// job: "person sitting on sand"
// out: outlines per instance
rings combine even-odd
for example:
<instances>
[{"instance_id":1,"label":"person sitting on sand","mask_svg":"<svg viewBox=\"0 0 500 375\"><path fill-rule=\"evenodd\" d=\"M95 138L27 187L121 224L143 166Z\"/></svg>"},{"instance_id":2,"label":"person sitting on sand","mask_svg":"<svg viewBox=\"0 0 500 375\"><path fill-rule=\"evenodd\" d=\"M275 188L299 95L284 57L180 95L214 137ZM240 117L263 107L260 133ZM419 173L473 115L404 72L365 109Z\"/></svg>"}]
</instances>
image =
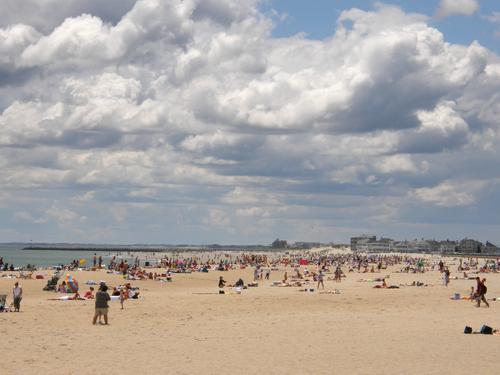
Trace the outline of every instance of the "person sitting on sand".
<instances>
[{"instance_id":1,"label":"person sitting on sand","mask_svg":"<svg viewBox=\"0 0 500 375\"><path fill-rule=\"evenodd\" d=\"M303 278L298 268L295 269L296 274L296 278L301 279Z\"/></svg>"},{"instance_id":2,"label":"person sitting on sand","mask_svg":"<svg viewBox=\"0 0 500 375\"><path fill-rule=\"evenodd\" d=\"M67 288L66 283L65 281L61 281L63 282L59 285L58 290L59 293L67 293Z\"/></svg>"},{"instance_id":3,"label":"person sitting on sand","mask_svg":"<svg viewBox=\"0 0 500 375\"><path fill-rule=\"evenodd\" d=\"M94 293L93 295L94 288L92 287L90 287L88 291L84 294L84 298L87 299L94 299Z\"/></svg>"},{"instance_id":4,"label":"person sitting on sand","mask_svg":"<svg viewBox=\"0 0 500 375\"><path fill-rule=\"evenodd\" d=\"M380 285L375 285L374 288L388 288L388 286L386 282L385 278L382 279L382 284Z\"/></svg>"},{"instance_id":5,"label":"person sitting on sand","mask_svg":"<svg viewBox=\"0 0 500 375\"><path fill-rule=\"evenodd\" d=\"M226 282L223 278L223 276L220 276L218 286L221 290L222 289L225 287Z\"/></svg>"},{"instance_id":6,"label":"person sitting on sand","mask_svg":"<svg viewBox=\"0 0 500 375\"><path fill-rule=\"evenodd\" d=\"M71 300L83 300L83 297L82 299L78 292L76 292L73 297L68 298Z\"/></svg>"},{"instance_id":7,"label":"person sitting on sand","mask_svg":"<svg viewBox=\"0 0 500 375\"><path fill-rule=\"evenodd\" d=\"M477 295L474 289L474 287L471 287L471 289L468 299L472 301L475 301L477 299Z\"/></svg>"},{"instance_id":8,"label":"person sitting on sand","mask_svg":"<svg viewBox=\"0 0 500 375\"><path fill-rule=\"evenodd\" d=\"M128 296L128 299L138 299L140 292L139 292L131 287L130 284L127 284L126 287L126 292Z\"/></svg>"},{"instance_id":9,"label":"person sitting on sand","mask_svg":"<svg viewBox=\"0 0 500 375\"><path fill-rule=\"evenodd\" d=\"M240 278L234 285L234 287L243 287L244 285L244 281Z\"/></svg>"}]
</instances>

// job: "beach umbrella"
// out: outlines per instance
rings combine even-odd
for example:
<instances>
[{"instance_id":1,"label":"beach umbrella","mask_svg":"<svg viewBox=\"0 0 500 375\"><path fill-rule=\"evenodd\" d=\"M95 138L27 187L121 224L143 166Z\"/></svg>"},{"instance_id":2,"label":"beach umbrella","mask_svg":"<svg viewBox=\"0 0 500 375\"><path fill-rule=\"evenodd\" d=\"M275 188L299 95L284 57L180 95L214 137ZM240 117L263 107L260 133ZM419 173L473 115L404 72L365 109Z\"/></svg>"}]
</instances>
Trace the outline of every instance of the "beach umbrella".
<instances>
[{"instance_id":1,"label":"beach umbrella","mask_svg":"<svg viewBox=\"0 0 500 375\"><path fill-rule=\"evenodd\" d=\"M67 287L67 292L70 293L77 293L79 288L79 286L77 280L72 277L73 276L67 275L66 285Z\"/></svg>"}]
</instances>

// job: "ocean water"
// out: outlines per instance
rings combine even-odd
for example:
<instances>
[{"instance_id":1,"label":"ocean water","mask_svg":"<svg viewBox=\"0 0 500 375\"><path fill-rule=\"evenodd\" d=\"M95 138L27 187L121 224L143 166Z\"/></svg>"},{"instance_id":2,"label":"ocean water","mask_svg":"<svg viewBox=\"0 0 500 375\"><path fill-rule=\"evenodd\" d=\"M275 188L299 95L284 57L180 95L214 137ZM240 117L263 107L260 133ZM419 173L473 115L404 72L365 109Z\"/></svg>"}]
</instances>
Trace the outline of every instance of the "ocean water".
<instances>
[{"instance_id":1,"label":"ocean water","mask_svg":"<svg viewBox=\"0 0 500 375\"><path fill-rule=\"evenodd\" d=\"M75 260L86 259L88 265L92 264L92 260L94 253L93 251L73 251L51 250L22 250L22 248L30 244L17 244L13 245L9 244L0 244L0 257L3 257L4 263L14 264L15 267L22 266L29 264L37 266L54 266L62 264L68 264ZM107 265L107 260L111 258L115 253L104 252L97 252L97 256L101 255L103 258L103 263ZM132 257L126 254L117 258L131 259Z\"/></svg>"}]
</instances>

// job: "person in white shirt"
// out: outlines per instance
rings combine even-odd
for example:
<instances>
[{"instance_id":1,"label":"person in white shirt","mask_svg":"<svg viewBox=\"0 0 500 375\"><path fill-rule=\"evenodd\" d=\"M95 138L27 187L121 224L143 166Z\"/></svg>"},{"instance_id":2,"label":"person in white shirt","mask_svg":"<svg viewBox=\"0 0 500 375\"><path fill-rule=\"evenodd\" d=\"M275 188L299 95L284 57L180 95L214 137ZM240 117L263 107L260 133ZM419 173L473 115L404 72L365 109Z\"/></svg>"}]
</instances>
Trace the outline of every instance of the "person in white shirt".
<instances>
[{"instance_id":1,"label":"person in white shirt","mask_svg":"<svg viewBox=\"0 0 500 375\"><path fill-rule=\"evenodd\" d=\"M22 288L17 281L16 283L15 281L15 285L13 289L14 312L19 312L20 310L20 305L22 297L23 292Z\"/></svg>"}]
</instances>

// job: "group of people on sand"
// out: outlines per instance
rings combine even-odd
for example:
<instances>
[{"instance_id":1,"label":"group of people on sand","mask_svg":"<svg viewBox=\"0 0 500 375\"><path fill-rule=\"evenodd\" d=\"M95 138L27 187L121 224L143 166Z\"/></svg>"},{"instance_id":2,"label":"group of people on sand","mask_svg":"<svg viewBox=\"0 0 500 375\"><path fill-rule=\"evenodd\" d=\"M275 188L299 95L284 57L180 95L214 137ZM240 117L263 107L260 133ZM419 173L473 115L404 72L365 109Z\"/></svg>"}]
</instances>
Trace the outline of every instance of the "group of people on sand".
<instances>
[{"instance_id":1,"label":"group of people on sand","mask_svg":"<svg viewBox=\"0 0 500 375\"><path fill-rule=\"evenodd\" d=\"M7 302L7 295L1 295L0 298L0 312L20 312L21 302L21 301L23 297L23 290L20 284L16 281L12 290L12 302L8 307L6 306Z\"/></svg>"},{"instance_id":2,"label":"group of people on sand","mask_svg":"<svg viewBox=\"0 0 500 375\"><path fill-rule=\"evenodd\" d=\"M108 291L108 286L103 282L101 282L98 290L95 295L95 312L92 321L94 325L98 323L100 324L109 325L109 321L108 316L109 306L108 302L112 299ZM139 292L133 289L130 284L127 283L124 287L119 288L114 288L112 295L115 296L120 296L121 309L123 310L124 306L124 301L130 298L138 298ZM101 318L105 319L103 324Z\"/></svg>"},{"instance_id":3,"label":"group of people on sand","mask_svg":"<svg viewBox=\"0 0 500 375\"><path fill-rule=\"evenodd\" d=\"M245 284L242 278L240 278L232 285L228 284L227 287L244 288L245 286ZM218 282L218 284L219 292L223 291L224 287L226 287L227 282L228 281L224 280L223 276L220 276Z\"/></svg>"}]
</instances>

